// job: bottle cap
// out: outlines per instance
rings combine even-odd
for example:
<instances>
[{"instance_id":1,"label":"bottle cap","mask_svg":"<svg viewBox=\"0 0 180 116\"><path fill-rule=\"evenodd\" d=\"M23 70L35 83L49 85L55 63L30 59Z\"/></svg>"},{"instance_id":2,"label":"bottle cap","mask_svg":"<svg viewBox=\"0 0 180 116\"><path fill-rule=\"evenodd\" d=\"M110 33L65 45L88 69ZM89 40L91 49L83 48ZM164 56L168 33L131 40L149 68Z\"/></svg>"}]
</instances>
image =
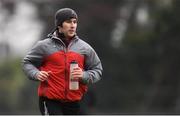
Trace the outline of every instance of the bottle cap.
<instances>
[{"instance_id":1,"label":"bottle cap","mask_svg":"<svg viewBox=\"0 0 180 116\"><path fill-rule=\"evenodd\" d=\"M77 61L74 60L69 63L73 64L77 64Z\"/></svg>"}]
</instances>

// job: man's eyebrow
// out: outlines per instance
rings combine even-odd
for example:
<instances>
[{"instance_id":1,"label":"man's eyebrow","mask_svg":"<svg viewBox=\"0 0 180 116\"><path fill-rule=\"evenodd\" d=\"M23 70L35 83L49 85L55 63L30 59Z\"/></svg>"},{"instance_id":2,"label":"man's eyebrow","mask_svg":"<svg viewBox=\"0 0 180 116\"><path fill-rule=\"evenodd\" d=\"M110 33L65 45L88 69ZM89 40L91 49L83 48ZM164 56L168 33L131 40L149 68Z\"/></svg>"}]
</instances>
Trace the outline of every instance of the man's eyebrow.
<instances>
[{"instance_id":1,"label":"man's eyebrow","mask_svg":"<svg viewBox=\"0 0 180 116\"><path fill-rule=\"evenodd\" d=\"M68 19L65 21L77 21L77 19Z\"/></svg>"}]
</instances>

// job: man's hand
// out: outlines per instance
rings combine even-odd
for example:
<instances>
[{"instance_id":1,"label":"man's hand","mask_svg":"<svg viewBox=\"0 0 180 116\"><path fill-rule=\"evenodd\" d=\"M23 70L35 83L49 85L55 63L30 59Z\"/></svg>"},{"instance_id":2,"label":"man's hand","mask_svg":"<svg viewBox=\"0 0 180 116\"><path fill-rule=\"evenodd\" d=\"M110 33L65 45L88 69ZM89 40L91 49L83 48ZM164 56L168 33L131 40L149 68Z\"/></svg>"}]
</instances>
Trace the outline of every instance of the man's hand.
<instances>
[{"instance_id":1,"label":"man's hand","mask_svg":"<svg viewBox=\"0 0 180 116\"><path fill-rule=\"evenodd\" d=\"M36 75L38 80L40 81L44 81L47 80L50 75L51 71L45 72L47 71L41 71Z\"/></svg>"},{"instance_id":2,"label":"man's hand","mask_svg":"<svg viewBox=\"0 0 180 116\"><path fill-rule=\"evenodd\" d=\"M82 79L83 75L83 72L81 68L79 67L75 68L74 68L72 72L70 73L72 73L72 77L75 79L79 79L77 80Z\"/></svg>"}]
</instances>

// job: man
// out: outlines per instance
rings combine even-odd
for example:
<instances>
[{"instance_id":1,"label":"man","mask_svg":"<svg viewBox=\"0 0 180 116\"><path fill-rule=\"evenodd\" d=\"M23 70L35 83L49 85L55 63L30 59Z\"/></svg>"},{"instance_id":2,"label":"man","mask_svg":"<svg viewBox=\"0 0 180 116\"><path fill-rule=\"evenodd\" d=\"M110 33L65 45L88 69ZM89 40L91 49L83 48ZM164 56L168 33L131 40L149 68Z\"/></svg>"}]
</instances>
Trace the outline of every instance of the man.
<instances>
[{"instance_id":1,"label":"man","mask_svg":"<svg viewBox=\"0 0 180 116\"><path fill-rule=\"evenodd\" d=\"M48 114L56 115L57 114L81 114L80 102L84 94L87 90L87 85L90 83L94 83L100 80L102 75L102 67L101 62L99 58L94 50L90 45L79 38L76 34L76 32L78 17L75 11L69 8L62 8L56 12L55 17L55 31L50 34L47 38L38 42L29 52L23 59L23 70L29 79L40 81L39 88L38 86L39 106L40 110L43 115ZM70 63L75 60L79 66L73 69L72 74L73 78L78 79L79 85L79 89L75 90L71 90L69 87L70 73Z\"/></svg>"}]
</instances>

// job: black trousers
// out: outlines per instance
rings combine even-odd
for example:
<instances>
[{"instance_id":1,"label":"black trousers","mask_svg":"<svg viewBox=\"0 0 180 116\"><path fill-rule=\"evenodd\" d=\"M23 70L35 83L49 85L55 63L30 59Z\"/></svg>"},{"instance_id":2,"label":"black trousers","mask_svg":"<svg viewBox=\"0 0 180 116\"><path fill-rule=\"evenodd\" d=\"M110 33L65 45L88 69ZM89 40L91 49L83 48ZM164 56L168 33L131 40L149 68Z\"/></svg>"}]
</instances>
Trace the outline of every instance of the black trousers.
<instances>
[{"instance_id":1,"label":"black trousers","mask_svg":"<svg viewBox=\"0 0 180 116\"><path fill-rule=\"evenodd\" d=\"M80 103L79 101L75 102L65 102L54 100L49 99L45 97L39 97L39 106L41 114L44 115L48 114L51 115L80 115L82 114L80 108Z\"/></svg>"}]
</instances>

